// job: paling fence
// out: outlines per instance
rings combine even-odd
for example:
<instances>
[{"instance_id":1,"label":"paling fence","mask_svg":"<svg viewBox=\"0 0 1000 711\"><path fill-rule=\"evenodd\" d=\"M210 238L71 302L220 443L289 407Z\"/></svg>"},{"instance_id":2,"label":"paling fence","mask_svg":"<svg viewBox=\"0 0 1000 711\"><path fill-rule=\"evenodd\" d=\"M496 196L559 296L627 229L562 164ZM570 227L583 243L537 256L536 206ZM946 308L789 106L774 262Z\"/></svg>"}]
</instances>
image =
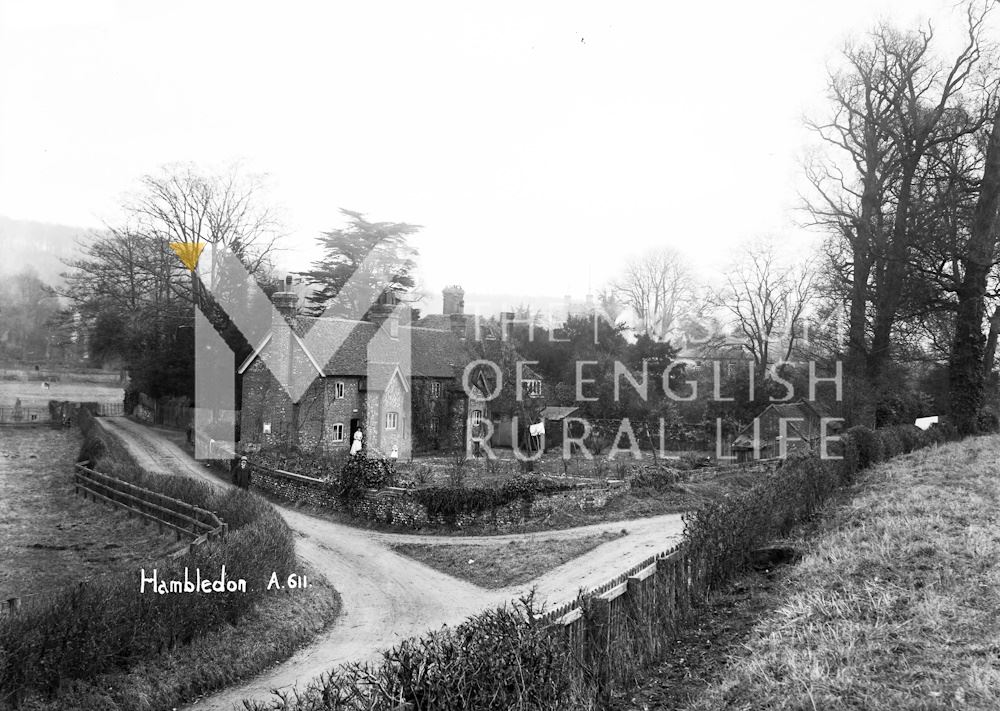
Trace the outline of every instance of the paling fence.
<instances>
[{"instance_id":1,"label":"paling fence","mask_svg":"<svg viewBox=\"0 0 1000 711\"><path fill-rule=\"evenodd\" d=\"M641 668L663 654L665 644L673 638L689 615L694 597L689 554L683 543L643 561L574 601L552 610L542 616L540 622L549 624L553 634L561 635L570 656L569 662L578 684L593 684L601 695L606 695L614 683L632 679Z\"/></svg>"}]
</instances>

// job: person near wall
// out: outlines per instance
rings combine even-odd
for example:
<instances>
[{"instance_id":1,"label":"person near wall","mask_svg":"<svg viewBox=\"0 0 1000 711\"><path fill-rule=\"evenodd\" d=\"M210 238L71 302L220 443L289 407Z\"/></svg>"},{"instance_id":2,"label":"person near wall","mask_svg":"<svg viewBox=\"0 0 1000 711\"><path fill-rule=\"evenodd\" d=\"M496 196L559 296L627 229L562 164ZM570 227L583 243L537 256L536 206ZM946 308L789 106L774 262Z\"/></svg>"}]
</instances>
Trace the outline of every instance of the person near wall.
<instances>
[{"instance_id":1,"label":"person near wall","mask_svg":"<svg viewBox=\"0 0 1000 711\"><path fill-rule=\"evenodd\" d=\"M251 468L247 457L243 456L234 461L232 473L233 482L238 488L248 489L250 484L251 476Z\"/></svg>"},{"instance_id":2,"label":"person near wall","mask_svg":"<svg viewBox=\"0 0 1000 711\"><path fill-rule=\"evenodd\" d=\"M363 444L363 432L359 429L353 434L353 440L350 451L350 455L353 456L361 452Z\"/></svg>"}]
</instances>

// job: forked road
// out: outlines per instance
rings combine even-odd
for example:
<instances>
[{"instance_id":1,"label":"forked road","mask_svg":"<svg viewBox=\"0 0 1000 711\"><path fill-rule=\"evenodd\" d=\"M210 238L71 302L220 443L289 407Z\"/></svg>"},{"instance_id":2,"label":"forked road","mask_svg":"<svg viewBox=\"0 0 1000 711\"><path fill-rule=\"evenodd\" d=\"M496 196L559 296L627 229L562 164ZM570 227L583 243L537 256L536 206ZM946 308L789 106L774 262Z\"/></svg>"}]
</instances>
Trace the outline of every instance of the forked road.
<instances>
[{"instance_id":1,"label":"forked road","mask_svg":"<svg viewBox=\"0 0 1000 711\"><path fill-rule=\"evenodd\" d=\"M539 533L508 536L460 537L397 535L363 530L317 518L283 506L275 506L296 534L296 553L326 577L342 595L343 612L334 625L284 663L248 681L226 689L186 707L186 711L228 711L245 698L267 699L272 690L304 685L341 663L371 659L400 640L446 624L455 625L476 612L504 603L536 586L541 599L555 606L574 597L580 588L600 585L618 573L675 543L683 531L680 514ZM525 585L499 590L487 590L447 575L392 551L389 544L396 541L467 543L518 540L565 538L624 528L630 535L615 539ZM196 477L220 488L231 485L198 462L160 430L147 427L124 418L99 418L102 425L121 439L145 469L166 473Z\"/></svg>"}]
</instances>

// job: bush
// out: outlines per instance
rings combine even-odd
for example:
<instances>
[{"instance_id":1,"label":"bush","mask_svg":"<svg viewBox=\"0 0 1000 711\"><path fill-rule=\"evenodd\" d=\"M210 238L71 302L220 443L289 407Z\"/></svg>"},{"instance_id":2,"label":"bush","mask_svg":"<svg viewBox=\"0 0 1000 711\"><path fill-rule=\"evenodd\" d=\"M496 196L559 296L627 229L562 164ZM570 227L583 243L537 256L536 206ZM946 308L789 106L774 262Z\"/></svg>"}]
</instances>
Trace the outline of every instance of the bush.
<instances>
[{"instance_id":1,"label":"bush","mask_svg":"<svg viewBox=\"0 0 1000 711\"><path fill-rule=\"evenodd\" d=\"M342 455L331 455L305 451L294 445L282 445L263 448L254 457L255 463L271 469L279 469L330 481L336 480L338 474L349 458Z\"/></svg>"},{"instance_id":2,"label":"bush","mask_svg":"<svg viewBox=\"0 0 1000 711\"><path fill-rule=\"evenodd\" d=\"M1000 418L993 410L984 409L979 414L977 420L977 424L979 432L986 433L995 433L1000 432Z\"/></svg>"},{"instance_id":3,"label":"bush","mask_svg":"<svg viewBox=\"0 0 1000 711\"><path fill-rule=\"evenodd\" d=\"M864 469L885 459L884 448L880 437L870 428L863 426L856 426L847 430L846 436L853 440L857 447L858 455L858 469Z\"/></svg>"},{"instance_id":4,"label":"bush","mask_svg":"<svg viewBox=\"0 0 1000 711\"><path fill-rule=\"evenodd\" d=\"M349 457L340 470L339 474L332 483L335 493L341 501L348 503L360 499L368 489L381 489L395 484L396 474L394 464L391 460L369 456L364 451Z\"/></svg>"},{"instance_id":5,"label":"bush","mask_svg":"<svg viewBox=\"0 0 1000 711\"><path fill-rule=\"evenodd\" d=\"M525 711L558 708L579 708L570 670L572 657L561 636L554 635L537 617L530 601L522 601L522 606L488 611L475 616L454 628L434 631L420 638L408 639L384 653L381 662L341 668L322 678L290 701L276 700L270 703L252 703L248 708L254 711L300 709L393 711L401 709L521 709Z\"/></svg>"},{"instance_id":6,"label":"bush","mask_svg":"<svg viewBox=\"0 0 1000 711\"><path fill-rule=\"evenodd\" d=\"M124 669L159 652L189 643L200 634L224 624L236 622L262 594L273 571L284 577L295 568L293 536L282 518L265 500L240 489L217 490L204 483L187 478L149 473L138 467L116 439L105 437L88 411L81 412L81 426L86 437L80 455L90 460L94 469L215 512L230 526L225 539L201 545L184 557L151 563L161 580L183 579L184 568L197 569L214 578L225 564L228 579L245 578L248 591L201 594L141 594L136 571L94 579L55 594L46 604L31 608L0 624L0 701L32 691L49 697L66 682Z\"/></svg>"}]
</instances>

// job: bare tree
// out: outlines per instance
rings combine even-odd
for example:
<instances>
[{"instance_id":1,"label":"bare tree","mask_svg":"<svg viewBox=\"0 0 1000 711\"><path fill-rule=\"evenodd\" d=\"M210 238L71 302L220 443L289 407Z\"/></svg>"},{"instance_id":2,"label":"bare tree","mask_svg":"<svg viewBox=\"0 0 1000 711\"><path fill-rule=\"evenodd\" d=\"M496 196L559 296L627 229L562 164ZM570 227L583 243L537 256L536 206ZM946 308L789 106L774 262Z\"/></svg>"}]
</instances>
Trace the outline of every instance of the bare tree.
<instances>
[{"instance_id":1,"label":"bare tree","mask_svg":"<svg viewBox=\"0 0 1000 711\"><path fill-rule=\"evenodd\" d=\"M991 96L997 84L983 60L982 40L986 11L971 4L966 6L966 41L950 61L940 60L931 52L934 39L933 27L906 33L884 25L873 30L865 44L844 49L845 66L832 74L829 85L834 112L829 122L808 124L833 151L806 169L816 197L807 204L815 222L831 231L831 265L844 287L849 300L848 373L877 381L890 356L890 346L914 268L914 255L921 241L949 239L939 223L929 232L921 213L930 214L925 188L949 147L961 152L989 119L982 93Z\"/></svg>"},{"instance_id":2,"label":"bare tree","mask_svg":"<svg viewBox=\"0 0 1000 711\"><path fill-rule=\"evenodd\" d=\"M660 248L646 253L629 261L621 277L611 284L611 293L616 299L632 311L638 321L634 327L636 332L658 340L664 340L679 327L682 316L686 313L693 296L694 283L689 268L679 253L671 248Z\"/></svg>"},{"instance_id":3,"label":"bare tree","mask_svg":"<svg viewBox=\"0 0 1000 711\"><path fill-rule=\"evenodd\" d=\"M984 348L986 341L982 330L985 313L985 298L988 274L995 261L1000 200L1000 110L996 110L970 236L962 257L964 275L960 289L954 340L949 371L951 408L954 421L960 432L967 434L976 432L978 415L983 402L984 388L984 369L992 363L984 364ZM991 347L995 350L996 342L995 335Z\"/></svg>"},{"instance_id":4,"label":"bare tree","mask_svg":"<svg viewBox=\"0 0 1000 711\"><path fill-rule=\"evenodd\" d=\"M811 295L813 271L809 262L796 265L782 264L773 241L761 240L747 245L743 257L727 273L725 286L713 293L713 303L731 316L735 329L742 337L754 360L756 380L761 383L767 378L769 367L774 363L791 359Z\"/></svg>"},{"instance_id":5,"label":"bare tree","mask_svg":"<svg viewBox=\"0 0 1000 711\"><path fill-rule=\"evenodd\" d=\"M218 174L209 174L190 164L167 165L158 173L144 176L140 182L140 189L124 206L128 221L136 232L159 248L154 261L172 265L182 276L184 271L169 243L207 244L213 255L220 247L225 247L238 257L252 276L265 272L280 237L279 224L273 210L265 201L266 185L264 176L242 173L237 164ZM204 293L183 277L169 282L177 293L204 306ZM214 285L218 278L217 270L218 260L212 259L209 283ZM149 269L158 269L156 265L148 264Z\"/></svg>"}]
</instances>

